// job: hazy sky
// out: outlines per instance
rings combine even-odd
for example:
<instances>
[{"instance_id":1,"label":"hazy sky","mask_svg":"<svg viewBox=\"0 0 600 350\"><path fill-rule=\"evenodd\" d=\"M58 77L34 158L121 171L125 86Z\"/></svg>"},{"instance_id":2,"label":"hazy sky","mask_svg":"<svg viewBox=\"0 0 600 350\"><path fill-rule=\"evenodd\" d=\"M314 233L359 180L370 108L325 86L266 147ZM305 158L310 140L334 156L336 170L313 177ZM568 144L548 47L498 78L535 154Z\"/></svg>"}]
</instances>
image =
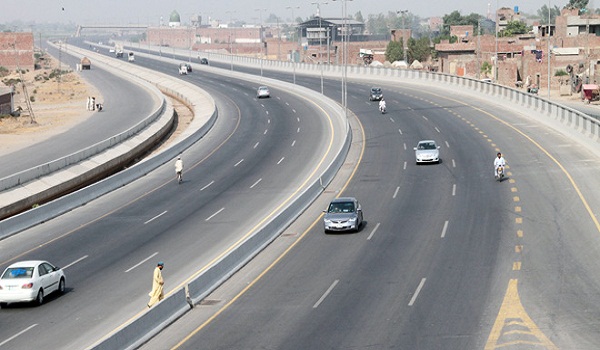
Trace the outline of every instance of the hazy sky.
<instances>
[{"instance_id":1,"label":"hazy sky","mask_svg":"<svg viewBox=\"0 0 600 350\"><path fill-rule=\"evenodd\" d=\"M316 5L310 4L319 0L159 0L1 0L0 23L6 23L17 19L27 22L71 22L77 24L117 24L136 23L158 25L161 15L166 23L172 10L177 10L183 22L189 22L189 18L194 14L200 14L205 24L208 17L226 22L229 18L252 22L258 22L259 17L265 18L273 13L285 20L290 20L292 16L306 18L316 12ZM344 3L347 7L347 12L352 15L360 10L365 18L370 14L386 13L390 11L406 10L420 17L442 16L456 10L465 15L472 13L487 15L488 7L493 15L496 6L512 8L518 6L521 12L536 14L538 9L545 5L563 7L569 0L416 0L410 1L388 0L351 0L343 1L321 0L321 16L326 17L341 17ZM593 7L594 0L590 0L590 7Z\"/></svg>"}]
</instances>

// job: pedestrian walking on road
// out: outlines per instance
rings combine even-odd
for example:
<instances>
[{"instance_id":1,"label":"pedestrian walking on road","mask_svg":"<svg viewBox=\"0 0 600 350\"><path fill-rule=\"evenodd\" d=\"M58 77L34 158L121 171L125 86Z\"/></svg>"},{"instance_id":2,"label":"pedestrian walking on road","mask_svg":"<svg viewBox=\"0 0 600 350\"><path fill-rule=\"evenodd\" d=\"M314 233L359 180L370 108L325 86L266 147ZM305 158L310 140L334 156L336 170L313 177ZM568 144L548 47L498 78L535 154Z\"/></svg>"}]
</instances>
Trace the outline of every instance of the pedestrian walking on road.
<instances>
[{"instance_id":1,"label":"pedestrian walking on road","mask_svg":"<svg viewBox=\"0 0 600 350\"><path fill-rule=\"evenodd\" d=\"M162 275L162 270L164 266L164 262L159 262L154 270L153 277L153 283L151 292L149 293L150 299L147 305L149 308L164 298L164 291L163 293L164 281Z\"/></svg>"}]
</instances>

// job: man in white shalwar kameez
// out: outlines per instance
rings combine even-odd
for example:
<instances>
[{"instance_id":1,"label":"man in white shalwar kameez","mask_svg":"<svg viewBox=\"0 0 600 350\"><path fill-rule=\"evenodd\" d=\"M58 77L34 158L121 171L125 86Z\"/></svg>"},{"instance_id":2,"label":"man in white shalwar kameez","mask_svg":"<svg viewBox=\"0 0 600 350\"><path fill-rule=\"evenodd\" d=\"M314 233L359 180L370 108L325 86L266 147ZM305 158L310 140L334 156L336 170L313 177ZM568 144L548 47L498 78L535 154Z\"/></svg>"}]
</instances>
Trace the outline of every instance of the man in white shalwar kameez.
<instances>
[{"instance_id":1,"label":"man in white shalwar kameez","mask_svg":"<svg viewBox=\"0 0 600 350\"><path fill-rule=\"evenodd\" d=\"M149 294L151 300L147 303L149 308L164 298L163 288L164 282L162 275L162 270L164 266L164 262L159 262L154 270L153 277L153 281L152 290Z\"/></svg>"}]
</instances>

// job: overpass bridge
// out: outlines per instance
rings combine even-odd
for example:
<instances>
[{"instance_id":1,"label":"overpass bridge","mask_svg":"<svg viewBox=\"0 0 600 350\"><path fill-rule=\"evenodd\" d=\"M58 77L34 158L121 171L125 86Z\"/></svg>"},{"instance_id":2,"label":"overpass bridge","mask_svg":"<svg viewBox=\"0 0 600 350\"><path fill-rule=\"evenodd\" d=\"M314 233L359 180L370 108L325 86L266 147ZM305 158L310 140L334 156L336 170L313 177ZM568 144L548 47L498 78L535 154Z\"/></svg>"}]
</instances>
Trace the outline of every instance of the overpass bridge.
<instances>
[{"instance_id":1,"label":"overpass bridge","mask_svg":"<svg viewBox=\"0 0 600 350\"><path fill-rule=\"evenodd\" d=\"M81 33L84 29L91 30L115 31L124 32L136 32L145 31L150 25L132 24L123 25L105 24L93 24L87 25L78 25L75 37L80 37Z\"/></svg>"}]
</instances>

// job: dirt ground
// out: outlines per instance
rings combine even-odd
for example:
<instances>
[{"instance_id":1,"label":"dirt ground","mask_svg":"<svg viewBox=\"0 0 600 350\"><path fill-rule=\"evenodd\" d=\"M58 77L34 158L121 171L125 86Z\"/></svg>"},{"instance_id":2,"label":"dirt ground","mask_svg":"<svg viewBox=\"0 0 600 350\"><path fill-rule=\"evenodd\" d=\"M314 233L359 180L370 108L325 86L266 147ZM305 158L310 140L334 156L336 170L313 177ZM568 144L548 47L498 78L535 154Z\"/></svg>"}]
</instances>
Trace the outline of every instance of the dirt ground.
<instances>
[{"instance_id":1,"label":"dirt ground","mask_svg":"<svg viewBox=\"0 0 600 350\"><path fill-rule=\"evenodd\" d=\"M42 69L24 72L23 79L26 83L27 92L30 97L34 117L29 113L25 97L25 93L21 84L15 84L14 106L16 110L19 106L23 109L20 117L10 117L0 118L0 155L10 153L34 144L61 133L84 121L96 112L86 110L86 104L88 96L95 96L97 101L103 101L102 96L97 89L76 72L63 72L60 76L60 80L51 73L59 68L57 60L47 55L42 64ZM192 113L188 108L178 101L172 101L179 117L178 129L186 127L193 117ZM15 72L1 78L1 82L7 85L19 78L19 74ZM172 136L178 135L181 130L176 130ZM61 66L62 70L67 70L66 66Z\"/></svg>"}]
</instances>

